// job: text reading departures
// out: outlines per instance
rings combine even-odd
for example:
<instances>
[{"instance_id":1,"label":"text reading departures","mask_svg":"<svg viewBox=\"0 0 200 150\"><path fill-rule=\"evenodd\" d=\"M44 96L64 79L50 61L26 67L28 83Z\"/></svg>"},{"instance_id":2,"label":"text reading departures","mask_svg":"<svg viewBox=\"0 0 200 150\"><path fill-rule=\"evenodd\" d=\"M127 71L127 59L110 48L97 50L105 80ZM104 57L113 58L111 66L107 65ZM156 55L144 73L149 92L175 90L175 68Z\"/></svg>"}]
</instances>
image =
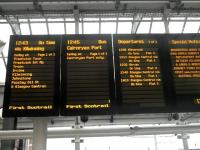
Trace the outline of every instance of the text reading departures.
<instances>
[{"instance_id":1,"label":"text reading departures","mask_svg":"<svg viewBox=\"0 0 200 150\"><path fill-rule=\"evenodd\" d=\"M148 108L149 107L164 107L164 100L160 67L159 51L158 42L156 38L137 37L129 35L118 36L114 36L114 49L116 54L115 56L117 72L117 78L118 82L117 87L118 97L121 101L122 107L124 106L132 107L131 112L138 111L134 108L144 107Z\"/></svg>"}]
</instances>

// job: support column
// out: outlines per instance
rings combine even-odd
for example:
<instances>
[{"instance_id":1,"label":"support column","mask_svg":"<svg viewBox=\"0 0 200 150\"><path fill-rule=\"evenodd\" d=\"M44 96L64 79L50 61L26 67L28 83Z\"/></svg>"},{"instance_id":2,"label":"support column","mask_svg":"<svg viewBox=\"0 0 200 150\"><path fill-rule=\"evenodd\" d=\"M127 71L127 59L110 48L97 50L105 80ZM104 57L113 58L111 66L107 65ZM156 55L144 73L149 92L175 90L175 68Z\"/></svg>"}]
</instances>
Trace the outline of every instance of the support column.
<instances>
[{"instance_id":1,"label":"support column","mask_svg":"<svg viewBox=\"0 0 200 150\"><path fill-rule=\"evenodd\" d=\"M77 136L75 138L75 150L80 150L80 138L81 137Z\"/></svg>"},{"instance_id":2,"label":"support column","mask_svg":"<svg viewBox=\"0 0 200 150\"><path fill-rule=\"evenodd\" d=\"M131 34L136 34L140 24L142 20L143 16L142 14L136 14L133 18L132 25Z\"/></svg>"},{"instance_id":3,"label":"support column","mask_svg":"<svg viewBox=\"0 0 200 150\"><path fill-rule=\"evenodd\" d=\"M3 119L3 130L14 130L16 129L17 119L11 118L7 119ZM15 140L2 140L1 143L1 150L14 150L15 144Z\"/></svg>"},{"instance_id":4,"label":"support column","mask_svg":"<svg viewBox=\"0 0 200 150\"><path fill-rule=\"evenodd\" d=\"M74 141L73 139L72 142L73 143L75 143L75 150L80 150L80 144L84 142L83 141L79 136L76 136Z\"/></svg>"},{"instance_id":5,"label":"support column","mask_svg":"<svg viewBox=\"0 0 200 150\"><path fill-rule=\"evenodd\" d=\"M189 136L187 134L183 133L180 135L178 135L178 139L182 139L183 145L184 150L189 150L189 147L188 142Z\"/></svg>"},{"instance_id":6,"label":"support column","mask_svg":"<svg viewBox=\"0 0 200 150\"><path fill-rule=\"evenodd\" d=\"M78 6L75 5L74 8L74 12L73 10L75 21L75 34L79 34L79 11Z\"/></svg>"},{"instance_id":7,"label":"support column","mask_svg":"<svg viewBox=\"0 0 200 150\"><path fill-rule=\"evenodd\" d=\"M14 35L20 35L21 33L20 24L18 20L19 19L13 16L10 16L5 18L9 24L11 28Z\"/></svg>"},{"instance_id":8,"label":"support column","mask_svg":"<svg viewBox=\"0 0 200 150\"><path fill-rule=\"evenodd\" d=\"M80 139L80 136L76 135L75 138L75 140L72 140L72 143L75 143L75 150L80 150L80 143L81 143L84 141ZM75 124L74 128L77 129L83 128L82 127L80 124L80 116L77 116L75 119Z\"/></svg>"},{"instance_id":9,"label":"support column","mask_svg":"<svg viewBox=\"0 0 200 150\"><path fill-rule=\"evenodd\" d=\"M158 136L154 135L154 140L155 146L155 150L159 150L158 149L157 137Z\"/></svg>"},{"instance_id":10,"label":"support column","mask_svg":"<svg viewBox=\"0 0 200 150\"><path fill-rule=\"evenodd\" d=\"M6 62L5 57L3 51L4 47L6 43L4 43L4 42L0 40L0 55L2 55L3 60L5 68L6 68Z\"/></svg>"},{"instance_id":11,"label":"support column","mask_svg":"<svg viewBox=\"0 0 200 150\"><path fill-rule=\"evenodd\" d=\"M20 25L18 20L19 19L13 16L6 16L8 17L2 16L6 19L10 26L14 35L21 34ZM17 118L7 118L3 119L3 130L16 130L17 124ZM4 141L5 140L1 141L1 150L13 150L15 146L15 140L8 140ZM5 58L2 52L2 55L4 59L4 63L6 66Z\"/></svg>"},{"instance_id":12,"label":"support column","mask_svg":"<svg viewBox=\"0 0 200 150\"><path fill-rule=\"evenodd\" d=\"M20 139L19 142L17 150L27 150L25 149L26 147L25 148L26 139Z\"/></svg>"},{"instance_id":13,"label":"support column","mask_svg":"<svg viewBox=\"0 0 200 150\"><path fill-rule=\"evenodd\" d=\"M33 150L46 150L47 136L47 120L48 122L47 118L33 118L33 139L32 137L33 141Z\"/></svg>"},{"instance_id":14,"label":"support column","mask_svg":"<svg viewBox=\"0 0 200 150\"><path fill-rule=\"evenodd\" d=\"M187 20L187 17L185 17L184 22L181 33L183 34L184 32Z\"/></svg>"},{"instance_id":15,"label":"support column","mask_svg":"<svg viewBox=\"0 0 200 150\"><path fill-rule=\"evenodd\" d=\"M10 26L13 33L13 35L20 35L21 33L20 24L18 18L16 18L16 17L11 15L7 16L5 16L5 14L2 8L0 6L0 12L2 17L7 21Z\"/></svg>"},{"instance_id":16,"label":"support column","mask_svg":"<svg viewBox=\"0 0 200 150\"><path fill-rule=\"evenodd\" d=\"M3 120L3 130L14 130L16 129L17 119L13 118L6 118L4 119ZM15 146L15 140L2 140L1 143L1 150L13 150ZM2 56L4 62L5 68L6 66L6 62L3 52L3 48L5 44L4 42L0 41L0 52Z\"/></svg>"},{"instance_id":17,"label":"support column","mask_svg":"<svg viewBox=\"0 0 200 150\"><path fill-rule=\"evenodd\" d=\"M153 21L153 17L151 17L151 20L149 30L149 34L151 34Z\"/></svg>"},{"instance_id":18,"label":"support column","mask_svg":"<svg viewBox=\"0 0 200 150\"><path fill-rule=\"evenodd\" d=\"M4 43L4 42L0 40L0 52L2 52L3 48L4 47L6 43Z\"/></svg>"},{"instance_id":19,"label":"support column","mask_svg":"<svg viewBox=\"0 0 200 150\"><path fill-rule=\"evenodd\" d=\"M170 18L168 18L170 11L170 9L166 8L168 7L165 7L163 13L163 17L165 29L165 33L169 33L169 20L168 19Z\"/></svg>"},{"instance_id":20,"label":"support column","mask_svg":"<svg viewBox=\"0 0 200 150\"><path fill-rule=\"evenodd\" d=\"M99 34L101 34L101 21L102 23L101 19L101 15L99 18Z\"/></svg>"}]
</instances>

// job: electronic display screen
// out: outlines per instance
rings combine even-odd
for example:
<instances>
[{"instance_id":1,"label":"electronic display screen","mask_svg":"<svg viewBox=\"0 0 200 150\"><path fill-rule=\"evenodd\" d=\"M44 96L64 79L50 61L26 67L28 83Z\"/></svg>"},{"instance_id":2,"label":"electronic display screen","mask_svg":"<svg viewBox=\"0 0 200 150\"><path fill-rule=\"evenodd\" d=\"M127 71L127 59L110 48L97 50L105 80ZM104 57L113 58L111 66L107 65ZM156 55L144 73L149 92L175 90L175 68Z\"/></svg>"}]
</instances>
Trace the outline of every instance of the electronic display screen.
<instances>
[{"instance_id":1,"label":"electronic display screen","mask_svg":"<svg viewBox=\"0 0 200 150\"><path fill-rule=\"evenodd\" d=\"M120 113L155 112L159 112L163 111L168 105L166 101L169 97L166 96L168 91L166 89L170 87L163 85L167 79L163 77L163 73L165 73L169 68L166 63L161 63L162 58L164 57L165 53L162 48L162 37L155 35L115 35L114 38L115 67L116 73L116 82L118 107L117 111Z\"/></svg>"},{"instance_id":2,"label":"electronic display screen","mask_svg":"<svg viewBox=\"0 0 200 150\"><path fill-rule=\"evenodd\" d=\"M3 111L3 117L28 117L53 116L57 115L70 116L120 114L176 112L186 112L199 111L200 107L200 36L196 34L153 34L149 35L145 34L136 35L124 34L119 35L57 35L11 36L8 59Z\"/></svg>"},{"instance_id":3,"label":"electronic display screen","mask_svg":"<svg viewBox=\"0 0 200 150\"><path fill-rule=\"evenodd\" d=\"M199 34L192 34L180 35L176 34L178 35L169 35L167 39L168 40L169 48L171 59L172 69L173 71L174 85L176 93L177 109L181 111L196 111L200 109L200 38Z\"/></svg>"},{"instance_id":4,"label":"electronic display screen","mask_svg":"<svg viewBox=\"0 0 200 150\"><path fill-rule=\"evenodd\" d=\"M62 43L63 42L61 63L62 73L61 87L62 91L62 107L61 115L89 115L106 114L111 112L115 92L114 89L113 61L111 35L70 35L66 36L63 36Z\"/></svg>"},{"instance_id":5,"label":"electronic display screen","mask_svg":"<svg viewBox=\"0 0 200 150\"><path fill-rule=\"evenodd\" d=\"M8 61L7 68L6 85L5 87L4 102L3 117L13 117L36 116L51 116L58 115L59 89L59 85L60 77L59 68L60 64L59 62L60 44L60 40L58 36L23 36L11 36Z\"/></svg>"}]
</instances>

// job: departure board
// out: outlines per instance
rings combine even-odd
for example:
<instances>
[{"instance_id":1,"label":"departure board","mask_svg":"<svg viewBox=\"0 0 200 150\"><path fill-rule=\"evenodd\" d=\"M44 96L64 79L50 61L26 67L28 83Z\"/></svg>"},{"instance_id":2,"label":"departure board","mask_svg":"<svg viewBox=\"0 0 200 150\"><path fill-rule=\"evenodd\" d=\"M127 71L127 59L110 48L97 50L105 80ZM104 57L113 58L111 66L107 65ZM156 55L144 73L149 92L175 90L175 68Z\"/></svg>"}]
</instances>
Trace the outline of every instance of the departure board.
<instances>
[{"instance_id":1,"label":"departure board","mask_svg":"<svg viewBox=\"0 0 200 150\"><path fill-rule=\"evenodd\" d=\"M171 57L172 68L173 70L174 84L176 93L177 109L181 111L195 111L200 109L200 38L199 34L192 34L180 35L176 34L178 35L169 35L168 39L169 49Z\"/></svg>"},{"instance_id":2,"label":"departure board","mask_svg":"<svg viewBox=\"0 0 200 150\"><path fill-rule=\"evenodd\" d=\"M4 107L3 116L7 117L40 116L49 116L58 115L58 109L57 109L59 98L59 81L60 77L59 70L59 56L60 50L59 45L59 37L55 36L23 36L11 36L7 69L7 73L5 90L4 99Z\"/></svg>"},{"instance_id":3,"label":"departure board","mask_svg":"<svg viewBox=\"0 0 200 150\"><path fill-rule=\"evenodd\" d=\"M36 117L61 115L66 116L103 115L111 114L158 113L183 112L200 111L200 38L199 34L153 34L149 35L143 34L122 35L33 35L30 36L20 35L11 36L8 59L6 80L4 98L3 117Z\"/></svg>"},{"instance_id":4,"label":"departure board","mask_svg":"<svg viewBox=\"0 0 200 150\"><path fill-rule=\"evenodd\" d=\"M61 62L62 74L62 95L63 107L61 113L64 115L89 115L106 114L111 112L112 102L114 98L114 88L113 61L111 35L69 35L63 37L62 58Z\"/></svg>"},{"instance_id":5,"label":"departure board","mask_svg":"<svg viewBox=\"0 0 200 150\"><path fill-rule=\"evenodd\" d=\"M143 112L155 112L165 107L165 99L163 85L161 68L160 61L160 52L161 50L159 44L159 40L158 42L159 37L154 36L140 35L115 35L114 38L114 44L115 62L117 93L118 101L120 106L119 111L128 113Z\"/></svg>"}]
</instances>

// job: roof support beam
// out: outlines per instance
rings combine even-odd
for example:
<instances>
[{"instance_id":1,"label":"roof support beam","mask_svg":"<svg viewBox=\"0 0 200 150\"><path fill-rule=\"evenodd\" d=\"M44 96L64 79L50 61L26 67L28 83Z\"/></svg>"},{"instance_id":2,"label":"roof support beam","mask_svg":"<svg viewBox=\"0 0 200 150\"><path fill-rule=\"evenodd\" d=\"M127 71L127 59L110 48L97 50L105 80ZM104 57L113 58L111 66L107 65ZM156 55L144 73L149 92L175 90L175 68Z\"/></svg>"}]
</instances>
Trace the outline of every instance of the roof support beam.
<instances>
[{"instance_id":1,"label":"roof support beam","mask_svg":"<svg viewBox=\"0 0 200 150\"><path fill-rule=\"evenodd\" d=\"M48 130L47 135L48 138L73 138L77 136L82 137L97 137L116 136L128 136L147 135L152 135L169 134L173 134L200 133L200 126L166 126L164 127L134 127L114 128L91 128L93 129L83 128L64 129L56 130ZM10 130L6 131L0 131L0 140L11 139L28 138L32 138L33 130Z\"/></svg>"},{"instance_id":2,"label":"roof support beam","mask_svg":"<svg viewBox=\"0 0 200 150\"><path fill-rule=\"evenodd\" d=\"M47 19L48 18L45 18L45 22L47 30L47 34L49 35L49 25Z\"/></svg>"},{"instance_id":3,"label":"roof support beam","mask_svg":"<svg viewBox=\"0 0 200 150\"><path fill-rule=\"evenodd\" d=\"M6 62L5 57L3 51L3 49L6 43L4 43L4 42L0 40L0 52L2 56L5 68L6 68Z\"/></svg>"},{"instance_id":4,"label":"roof support beam","mask_svg":"<svg viewBox=\"0 0 200 150\"><path fill-rule=\"evenodd\" d=\"M151 17L149 30L149 34L151 34L152 30L153 18L154 17Z\"/></svg>"},{"instance_id":5,"label":"roof support beam","mask_svg":"<svg viewBox=\"0 0 200 150\"><path fill-rule=\"evenodd\" d=\"M32 34L32 30L31 26L30 19L28 19L28 25L30 33L31 36Z\"/></svg>"},{"instance_id":6,"label":"roof support beam","mask_svg":"<svg viewBox=\"0 0 200 150\"><path fill-rule=\"evenodd\" d=\"M133 18L132 25L131 33L133 34L136 34L139 27L141 20L142 22L143 15L139 13L140 14L136 14Z\"/></svg>"},{"instance_id":7,"label":"roof support beam","mask_svg":"<svg viewBox=\"0 0 200 150\"><path fill-rule=\"evenodd\" d=\"M8 24L9 24L14 35L22 34L21 33L20 25L18 19L19 18L17 18L13 15L5 16L5 12L1 6L0 9L0 14L6 21L7 19Z\"/></svg>"},{"instance_id":8,"label":"roof support beam","mask_svg":"<svg viewBox=\"0 0 200 150\"><path fill-rule=\"evenodd\" d=\"M185 17L184 22L181 33L184 33L187 20L187 17Z\"/></svg>"},{"instance_id":9,"label":"roof support beam","mask_svg":"<svg viewBox=\"0 0 200 150\"><path fill-rule=\"evenodd\" d=\"M6 17L5 18L9 24L11 28L14 35L20 35L21 33L20 24L18 20L19 19L14 16L8 16Z\"/></svg>"}]
</instances>

